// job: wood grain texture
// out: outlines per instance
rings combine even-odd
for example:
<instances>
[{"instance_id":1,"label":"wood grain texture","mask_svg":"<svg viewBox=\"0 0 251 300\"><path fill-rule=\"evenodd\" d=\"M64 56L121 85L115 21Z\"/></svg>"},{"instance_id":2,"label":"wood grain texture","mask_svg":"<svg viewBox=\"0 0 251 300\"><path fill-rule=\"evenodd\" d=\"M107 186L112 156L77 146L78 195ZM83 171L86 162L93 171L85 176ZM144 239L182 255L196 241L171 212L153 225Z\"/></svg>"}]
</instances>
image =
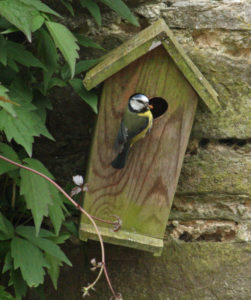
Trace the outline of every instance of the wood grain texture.
<instances>
[{"instance_id":1,"label":"wood grain texture","mask_svg":"<svg viewBox=\"0 0 251 300\"><path fill-rule=\"evenodd\" d=\"M134 234L138 240L137 248L149 250L147 243L147 236L150 244L151 239L163 239L165 229L178 180L197 105L198 96L162 46L160 46L137 60L105 81L101 99L100 110L93 141L87 178L89 190L84 199L84 208L91 214L104 219L111 219L113 215L118 215L123 221L122 229L116 233L110 232L105 228L105 239L116 244L128 245L129 233ZM116 155L113 149L114 142L124 110L128 103L129 96L137 92L143 93L149 97L161 97L167 100L169 107L167 112L155 120L150 134L133 146L130 152L126 166L121 170L114 169L110 164ZM93 232L88 232L88 220L82 215L80 233L81 239L93 238ZM99 223L101 229L108 226ZM140 242L140 235L144 241Z\"/></svg>"}]
</instances>

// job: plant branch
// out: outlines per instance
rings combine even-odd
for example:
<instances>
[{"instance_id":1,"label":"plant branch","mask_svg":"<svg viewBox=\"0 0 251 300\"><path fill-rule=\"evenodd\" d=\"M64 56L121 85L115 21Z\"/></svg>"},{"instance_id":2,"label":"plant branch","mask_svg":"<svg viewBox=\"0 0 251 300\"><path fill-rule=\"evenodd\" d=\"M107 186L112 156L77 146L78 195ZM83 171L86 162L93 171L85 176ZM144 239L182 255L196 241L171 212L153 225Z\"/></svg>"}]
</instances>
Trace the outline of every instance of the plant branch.
<instances>
[{"instance_id":1,"label":"plant branch","mask_svg":"<svg viewBox=\"0 0 251 300\"><path fill-rule=\"evenodd\" d=\"M109 287L112 292L113 295L116 300L116 294L112 286L109 276L107 272L106 266L104 263L103 270L104 268L104 273Z\"/></svg>"},{"instance_id":2,"label":"plant branch","mask_svg":"<svg viewBox=\"0 0 251 300\"><path fill-rule=\"evenodd\" d=\"M42 173L29 167L23 165L9 159L1 155L0 154L0 159L10 163L11 164L27 170L40 176L51 183L79 210L90 220L94 227L97 233L100 242L101 250L102 263L103 267L102 266L96 280L91 284L87 287L93 288L97 281L100 277L104 269L105 276L107 280L109 286L114 297L116 297L116 295L110 281L105 265L105 252L103 240L100 232L92 216L88 213L77 203L55 182L50 178Z\"/></svg>"},{"instance_id":3,"label":"plant branch","mask_svg":"<svg viewBox=\"0 0 251 300\"><path fill-rule=\"evenodd\" d=\"M113 225L114 225L116 221L111 221L99 218L95 216L91 215L92 218L97 221L108 224Z\"/></svg>"},{"instance_id":4,"label":"plant branch","mask_svg":"<svg viewBox=\"0 0 251 300\"><path fill-rule=\"evenodd\" d=\"M15 206L16 192L16 183L14 182L12 186L12 192L11 207L14 208Z\"/></svg>"}]
</instances>

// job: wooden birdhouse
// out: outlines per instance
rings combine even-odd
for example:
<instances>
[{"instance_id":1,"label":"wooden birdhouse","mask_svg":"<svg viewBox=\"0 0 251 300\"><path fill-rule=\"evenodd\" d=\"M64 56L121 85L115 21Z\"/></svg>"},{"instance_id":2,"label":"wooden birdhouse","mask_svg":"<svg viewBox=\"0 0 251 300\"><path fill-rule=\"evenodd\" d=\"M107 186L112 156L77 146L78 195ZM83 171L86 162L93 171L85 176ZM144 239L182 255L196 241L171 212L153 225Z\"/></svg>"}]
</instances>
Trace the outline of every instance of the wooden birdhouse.
<instances>
[{"instance_id":1,"label":"wooden birdhouse","mask_svg":"<svg viewBox=\"0 0 251 300\"><path fill-rule=\"evenodd\" d=\"M185 53L164 21L161 19L123 44L105 56L104 60L88 72L84 80L85 87L89 90L104 82L96 127L92 146L87 174L87 180L89 189L84 198L84 208L92 215L105 220L114 220L117 215L122 221L122 228L115 233L110 225L96 221L105 242L149 251L159 256L163 247L163 239L168 218L178 181L193 122L198 99L202 100L213 113L220 108L216 92ZM152 130L145 138L139 141L131 148L126 165L123 169L115 169L110 165L115 156L113 147L124 111L128 104L129 97L136 93L143 93L152 101L154 118ZM80 226L80 236L82 240L93 239L98 240L95 230L86 217L82 214Z\"/></svg>"}]
</instances>

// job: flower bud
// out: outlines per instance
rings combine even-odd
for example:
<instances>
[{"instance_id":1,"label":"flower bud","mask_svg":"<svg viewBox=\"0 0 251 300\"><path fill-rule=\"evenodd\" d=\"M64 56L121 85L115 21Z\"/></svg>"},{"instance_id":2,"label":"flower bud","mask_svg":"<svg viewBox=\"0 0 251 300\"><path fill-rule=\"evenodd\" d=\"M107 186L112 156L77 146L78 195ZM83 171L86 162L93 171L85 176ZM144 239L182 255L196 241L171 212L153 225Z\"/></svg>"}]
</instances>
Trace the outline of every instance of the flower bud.
<instances>
[{"instance_id":1,"label":"flower bud","mask_svg":"<svg viewBox=\"0 0 251 300\"><path fill-rule=\"evenodd\" d=\"M84 182L83 176L79 175L74 175L76 176L72 176L74 177L72 178L74 183L78 186L82 186Z\"/></svg>"}]
</instances>

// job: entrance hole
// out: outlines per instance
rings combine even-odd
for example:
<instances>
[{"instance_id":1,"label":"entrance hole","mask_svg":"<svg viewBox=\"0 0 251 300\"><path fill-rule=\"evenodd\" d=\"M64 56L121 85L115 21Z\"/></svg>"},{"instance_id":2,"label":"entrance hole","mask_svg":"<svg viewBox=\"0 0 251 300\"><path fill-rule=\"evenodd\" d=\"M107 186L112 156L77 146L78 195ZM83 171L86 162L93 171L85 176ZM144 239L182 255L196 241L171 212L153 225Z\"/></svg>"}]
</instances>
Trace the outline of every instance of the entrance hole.
<instances>
[{"instance_id":1,"label":"entrance hole","mask_svg":"<svg viewBox=\"0 0 251 300\"><path fill-rule=\"evenodd\" d=\"M168 109L168 104L166 100L160 97L154 97L149 100L150 105L154 106L153 107L153 109L151 109L152 114L154 119L158 118L164 114Z\"/></svg>"}]
</instances>

